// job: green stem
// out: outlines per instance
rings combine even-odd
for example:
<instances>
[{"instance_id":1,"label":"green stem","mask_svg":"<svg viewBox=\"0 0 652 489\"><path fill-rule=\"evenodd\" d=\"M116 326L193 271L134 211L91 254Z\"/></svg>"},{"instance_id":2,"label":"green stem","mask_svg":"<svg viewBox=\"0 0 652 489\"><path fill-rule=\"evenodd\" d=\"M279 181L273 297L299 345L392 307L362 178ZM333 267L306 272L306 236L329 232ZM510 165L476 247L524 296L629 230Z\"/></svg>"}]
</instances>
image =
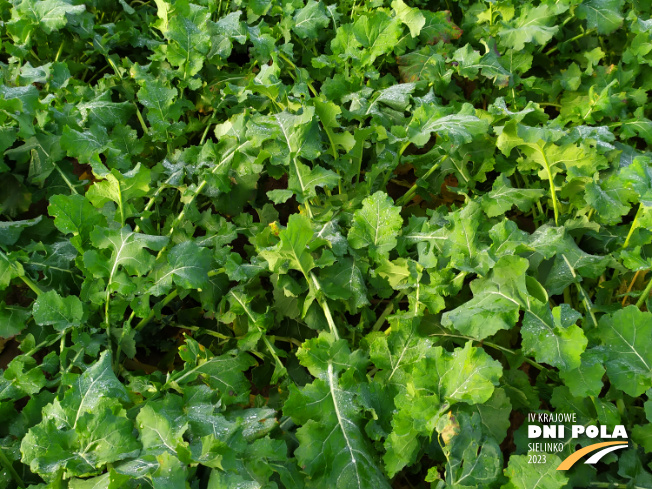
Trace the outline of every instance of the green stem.
<instances>
[{"instance_id":1,"label":"green stem","mask_svg":"<svg viewBox=\"0 0 652 489\"><path fill-rule=\"evenodd\" d=\"M216 117L216 113L214 111L213 114L206 127L203 133L199 143L199 147L203 145L207 136L209 129L211 126L213 121Z\"/></svg>"},{"instance_id":2,"label":"green stem","mask_svg":"<svg viewBox=\"0 0 652 489\"><path fill-rule=\"evenodd\" d=\"M489 342L482 340L478 340L472 337L467 336L463 335L457 335L445 333L434 333L429 336L438 336L456 338L468 340L473 341L482 345L485 346L496 349L515 356L519 356L521 354L515 351L508 348ZM532 360L527 357L523 357L523 360L527 363L541 371L548 373L549 371L546 367Z\"/></svg>"},{"instance_id":3,"label":"green stem","mask_svg":"<svg viewBox=\"0 0 652 489\"><path fill-rule=\"evenodd\" d=\"M643 204L639 204L638 210L630 227L630 229L623 245L623 249L627 248L629 245L630 240L633 233L638 226L638 220L643 208Z\"/></svg>"},{"instance_id":4,"label":"green stem","mask_svg":"<svg viewBox=\"0 0 652 489\"><path fill-rule=\"evenodd\" d=\"M378 318L373 327L372 326L372 331L374 332L379 331L382 326L385 322L386 318L393 310L393 302L390 302L386 307Z\"/></svg>"},{"instance_id":5,"label":"green stem","mask_svg":"<svg viewBox=\"0 0 652 489\"><path fill-rule=\"evenodd\" d=\"M20 277L23 282L38 296L42 294L43 292L38 285L26 276L25 275L21 275Z\"/></svg>"},{"instance_id":6,"label":"green stem","mask_svg":"<svg viewBox=\"0 0 652 489\"><path fill-rule=\"evenodd\" d=\"M142 330L153 318L155 314L154 310L152 309L149 314L138 323L134 329L138 331ZM178 292L176 289L171 292L161 301L162 307L164 307L168 304L175 298L178 296Z\"/></svg>"},{"instance_id":7,"label":"green stem","mask_svg":"<svg viewBox=\"0 0 652 489\"><path fill-rule=\"evenodd\" d=\"M34 282L30 278L23 274L22 275L13 263L12 263L4 252L0 250L0 258L3 258L8 263L11 268L13 268L20 279L38 296L42 294L43 290Z\"/></svg>"},{"instance_id":8,"label":"green stem","mask_svg":"<svg viewBox=\"0 0 652 489\"><path fill-rule=\"evenodd\" d=\"M595 327L597 327L598 323L596 319L595 315L593 311L593 306L585 290L580 284L576 273L573 267L565 256L564 254L561 255L572 274L575 284L578 290L579 295L582 297L582 301L587 312L590 316Z\"/></svg>"},{"instance_id":9,"label":"green stem","mask_svg":"<svg viewBox=\"0 0 652 489\"><path fill-rule=\"evenodd\" d=\"M62 41L55 56L54 62L56 63L58 60L62 52L64 45L64 41Z\"/></svg>"},{"instance_id":10,"label":"green stem","mask_svg":"<svg viewBox=\"0 0 652 489\"><path fill-rule=\"evenodd\" d=\"M321 286L315 274L311 270L310 277L317 291L317 300L321 307L324 313L331 332L335 340L339 340L339 335L335 324L326 298L322 296L321 290Z\"/></svg>"},{"instance_id":11,"label":"green stem","mask_svg":"<svg viewBox=\"0 0 652 489\"><path fill-rule=\"evenodd\" d=\"M149 131L141 112L136 102L134 101L133 103L136 110L137 117L140 123L142 128L145 135L149 135Z\"/></svg>"},{"instance_id":12,"label":"green stem","mask_svg":"<svg viewBox=\"0 0 652 489\"><path fill-rule=\"evenodd\" d=\"M62 336L66 333L62 332L53 339L46 340L40 343L33 348L24 355L27 356L32 356L43 348L46 347L50 346L57 342L61 340Z\"/></svg>"},{"instance_id":13,"label":"green stem","mask_svg":"<svg viewBox=\"0 0 652 489\"><path fill-rule=\"evenodd\" d=\"M636 303L636 307L640 309L643 305L650 294L652 290L652 278L648 283L646 287Z\"/></svg>"},{"instance_id":14,"label":"green stem","mask_svg":"<svg viewBox=\"0 0 652 489\"><path fill-rule=\"evenodd\" d=\"M6 456L4 452L4 448L0 447L0 464L4 466L8 472L9 472L20 488L24 487L24 483L19 475L14 468L12 463Z\"/></svg>"},{"instance_id":15,"label":"green stem","mask_svg":"<svg viewBox=\"0 0 652 489\"><path fill-rule=\"evenodd\" d=\"M594 29L590 29L568 40L563 42L563 44L573 42L592 33ZM558 44L552 48L545 53L545 55L549 55L553 53L558 50L560 44Z\"/></svg>"},{"instance_id":16,"label":"green stem","mask_svg":"<svg viewBox=\"0 0 652 489\"><path fill-rule=\"evenodd\" d=\"M548 177L550 188L553 205L553 208L555 220L555 225L558 225L559 212L554 183L553 177L550 166L545 153L542 148L538 147L538 149L543 159L544 164Z\"/></svg>"},{"instance_id":17,"label":"green stem","mask_svg":"<svg viewBox=\"0 0 652 489\"><path fill-rule=\"evenodd\" d=\"M409 190L401 197L396 201L396 205L403 206L413 198L414 194L416 194L418 187L416 181ZM441 164L450 156L446 155L443 157L428 170L424 176L417 180L427 180L435 170L439 168Z\"/></svg>"}]
</instances>

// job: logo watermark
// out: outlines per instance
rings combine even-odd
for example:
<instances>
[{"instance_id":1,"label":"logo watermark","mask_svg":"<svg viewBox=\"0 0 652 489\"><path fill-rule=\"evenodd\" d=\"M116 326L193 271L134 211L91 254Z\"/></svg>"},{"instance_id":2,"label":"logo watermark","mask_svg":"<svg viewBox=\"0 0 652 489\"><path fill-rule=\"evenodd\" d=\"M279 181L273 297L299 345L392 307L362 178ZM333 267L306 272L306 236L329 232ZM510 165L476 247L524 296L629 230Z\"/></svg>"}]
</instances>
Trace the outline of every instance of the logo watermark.
<instances>
[{"instance_id":1,"label":"logo watermark","mask_svg":"<svg viewBox=\"0 0 652 489\"><path fill-rule=\"evenodd\" d=\"M546 463L546 454L559 452L563 451L568 441L582 437L593 439L610 440L612 441L603 441L586 446L574 452L560 463L556 470L568 470L583 457L592 454L584 463L589 464L595 464L609 453L625 448L629 446L628 435L623 425L616 425L611 429L605 425L588 425L578 424L576 413L552 413L540 412L528 414L528 440L541 440L528 443L529 454L529 463Z\"/></svg>"}]
</instances>

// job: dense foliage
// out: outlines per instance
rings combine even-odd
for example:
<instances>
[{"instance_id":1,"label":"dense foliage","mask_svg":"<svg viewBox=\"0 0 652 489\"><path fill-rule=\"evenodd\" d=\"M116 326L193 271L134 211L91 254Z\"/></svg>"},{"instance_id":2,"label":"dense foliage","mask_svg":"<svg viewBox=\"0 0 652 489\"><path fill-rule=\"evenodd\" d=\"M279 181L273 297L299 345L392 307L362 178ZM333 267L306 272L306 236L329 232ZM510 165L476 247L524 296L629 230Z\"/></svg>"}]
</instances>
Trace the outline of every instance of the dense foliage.
<instances>
[{"instance_id":1,"label":"dense foliage","mask_svg":"<svg viewBox=\"0 0 652 489\"><path fill-rule=\"evenodd\" d=\"M0 335L4 349L0 359L0 487L95 488L462 488L555 489L575 487L652 488L652 319L650 298L652 257L652 27L650 0L462 1L347 0L331 4L313 0L0 0ZM562 458L595 439L570 440L543 464L529 464L525 416L536 411L576 413L581 424L626 425L631 445L594 466L579 464L567 473L554 470Z\"/></svg>"}]
</instances>

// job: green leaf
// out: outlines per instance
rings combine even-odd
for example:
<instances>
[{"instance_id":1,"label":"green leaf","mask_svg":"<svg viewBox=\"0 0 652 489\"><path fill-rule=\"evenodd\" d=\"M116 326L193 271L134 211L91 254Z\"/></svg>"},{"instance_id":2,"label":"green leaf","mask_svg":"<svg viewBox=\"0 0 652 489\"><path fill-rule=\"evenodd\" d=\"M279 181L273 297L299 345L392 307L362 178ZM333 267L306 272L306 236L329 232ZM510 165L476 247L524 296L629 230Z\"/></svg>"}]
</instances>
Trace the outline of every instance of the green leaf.
<instances>
[{"instance_id":1,"label":"green leaf","mask_svg":"<svg viewBox=\"0 0 652 489\"><path fill-rule=\"evenodd\" d=\"M74 15L79 14L85 11L85 5L73 5L63 0L47 0L43 1L29 0L22 0L12 11L12 20L16 23L20 21L40 26L47 35L60 29L66 25L68 21L67 15Z\"/></svg>"},{"instance_id":2,"label":"green leaf","mask_svg":"<svg viewBox=\"0 0 652 489\"><path fill-rule=\"evenodd\" d=\"M189 384L200 378L213 388L219 391L221 395L221 399L224 404L230 404L248 401L250 383L243 373L251 367L254 363L253 359L245 353L238 354L235 350L221 356L215 356L194 340L186 336L186 342L179 350L179 355L185 363L184 369L179 371L175 377L169 382L176 388L182 391L184 386Z\"/></svg>"},{"instance_id":3,"label":"green leaf","mask_svg":"<svg viewBox=\"0 0 652 489\"><path fill-rule=\"evenodd\" d=\"M92 244L99 249L111 249L111 254L108 259L95 250L87 251L84 255L84 263L93 273L97 277L106 277L113 278L120 269L124 269L128 274L142 276L150 270L155 260L154 256L146 251L146 247L152 250L161 250L168 241L168 237L147 235L140 233L134 233L128 226L118 230L111 230L104 228L95 228L91 233Z\"/></svg>"},{"instance_id":4,"label":"green leaf","mask_svg":"<svg viewBox=\"0 0 652 489\"><path fill-rule=\"evenodd\" d=\"M0 301L0 338L10 338L20 333L27 325L30 315L29 310L13 305L6 305L4 301Z\"/></svg>"},{"instance_id":5,"label":"green leaf","mask_svg":"<svg viewBox=\"0 0 652 489\"><path fill-rule=\"evenodd\" d=\"M603 34L609 34L617 29L622 25L623 17L620 10L622 3L620 0L588 0L580 4L577 8L577 17L586 20L588 29L597 29L598 33Z\"/></svg>"},{"instance_id":6,"label":"green leaf","mask_svg":"<svg viewBox=\"0 0 652 489\"><path fill-rule=\"evenodd\" d=\"M157 140L167 138L171 120L174 124L181 116L184 104L176 99L178 93L176 89L165 86L162 81L152 78L146 78L142 83L140 89L137 94L138 100L148 109L146 113L147 118L156 134Z\"/></svg>"},{"instance_id":7,"label":"green leaf","mask_svg":"<svg viewBox=\"0 0 652 489\"><path fill-rule=\"evenodd\" d=\"M312 169L300 162L295 158L290 165L290 169L288 183L288 190L295 194L298 202L303 203L317 195L316 189L317 187L330 189L336 186L340 179L336 173L330 170L326 170L320 166L315 164Z\"/></svg>"},{"instance_id":8,"label":"green leaf","mask_svg":"<svg viewBox=\"0 0 652 489\"><path fill-rule=\"evenodd\" d=\"M531 208L533 204L541 199L545 192L540 189L525 189L513 188L508 178L502 175L494 181L494 183L491 191L486 194L482 197L482 208L489 217L495 217L505 213L515 206L523 212L528 212Z\"/></svg>"},{"instance_id":9,"label":"green leaf","mask_svg":"<svg viewBox=\"0 0 652 489\"><path fill-rule=\"evenodd\" d=\"M459 27L452 22L450 11L447 10L434 12L427 10L422 10L421 13L425 18L425 23L422 27L419 36L421 42L432 44L436 44L440 41L448 43L461 37L462 31Z\"/></svg>"},{"instance_id":10,"label":"green leaf","mask_svg":"<svg viewBox=\"0 0 652 489\"><path fill-rule=\"evenodd\" d=\"M83 315L83 306L78 297L74 296L62 297L56 292L52 290L39 295L33 305L33 316L36 323L40 325L51 325L58 331L64 331L72 327L80 326Z\"/></svg>"},{"instance_id":11,"label":"green leaf","mask_svg":"<svg viewBox=\"0 0 652 489\"><path fill-rule=\"evenodd\" d=\"M95 225L100 224L104 220L102 215L97 212L87 199L80 195L75 194L71 195L55 195L51 197L48 209L50 215L54 217L55 226L61 231L66 234L87 234L92 230Z\"/></svg>"},{"instance_id":12,"label":"green leaf","mask_svg":"<svg viewBox=\"0 0 652 489\"><path fill-rule=\"evenodd\" d=\"M53 478L61 468L68 474L82 476L97 474L106 464L134 456L140 451L140 445L133 436L133 425L120 405L120 401L128 402L129 398L123 385L113 374L110 354L103 352L96 363L79 376L64 395L62 400L57 399L43 409L43 420L31 429L23 439L21 447L23 462L29 464L32 471L46 478Z\"/></svg>"},{"instance_id":13,"label":"green leaf","mask_svg":"<svg viewBox=\"0 0 652 489\"><path fill-rule=\"evenodd\" d=\"M426 19L419 9L410 7L403 2L403 0L394 0L391 5L397 16L401 21L405 25L409 28L411 37L413 38L417 37L426 23Z\"/></svg>"},{"instance_id":14,"label":"green leaf","mask_svg":"<svg viewBox=\"0 0 652 489\"><path fill-rule=\"evenodd\" d=\"M99 162L99 154L103 152L107 147L109 143L109 138L106 130L103 126L93 125L88 130L81 132L66 126L61 137L61 148L70 156L77 158L83 163Z\"/></svg>"},{"instance_id":15,"label":"green leaf","mask_svg":"<svg viewBox=\"0 0 652 489\"><path fill-rule=\"evenodd\" d=\"M117 103L112 101L110 91L104 91L89 101L80 103L77 107L83 117L81 121L84 125L87 121L91 128L99 126L110 128L126 123L128 119L134 112L134 105L128 102L121 102Z\"/></svg>"},{"instance_id":16,"label":"green leaf","mask_svg":"<svg viewBox=\"0 0 652 489\"><path fill-rule=\"evenodd\" d=\"M377 10L368 15L361 15L353 24L352 33L357 41L364 49L362 59L362 64L367 65L373 63L376 58L393 50L402 33L402 29L398 17L391 17L381 10Z\"/></svg>"},{"instance_id":17,"label":"green leaf","mask_svg":"<svg viewBox=\"0 0 652 489\"><path fill-rule=\"evenodd\" d=\"M529 264L527 260L519 257L507 255L501 258L487 277L474 280L471 284L474 298L457 308L442 315L442 325L446 327L452 326L463 334L474 338L481 339L491 336L501 329L511 329L518 321L520 308L525 306L529 300L525 277Z\"/></svg>"},{"instance_id":18,"label":"green leaf","mask_svg":"<svg viewBox=\"0 0 652 489\"><path fill-rule=\"evenodd\" d=\"M634 397L638 397L652 386L652 347L648 339L652 333L652 315L648 312L642 312L632 305L601 317L598 326L600 333L600 339L604 346L603 350L608 377L615 387Z\"/></svg>"},{"instance_id":19,"label":"green leaf","mask_svg":"<svg viewBox=\"0 0 652 489\"><path fill-rule=\"evenodd\" d=\"M502 466L502 455L497 442L492 438L486 438L482 436L481 419L477 413L472 416L462 413L457 419L453 419L451 424L442 428L438 427L440 434L444 440L443 450L447 460L445 468L445 481L451 487L488 487L496 478L499 474Z\"/></svg>"},{"instance_id":20,"label":"green leaf","mask_svg":"<svg viewBox=\"0 0 652 489\"><path fill-rule=\"evenodd\" d=\"M118 216L120 224L124 224L126 219L136 213L131 202L135 198L145 196L150 187L151 173L145 166L138 164L130 171L123 174L114 169L109 173L103 176L104 180L96 183L90 187L86 194L86 198L96 207L101 207L107 202L112 201L116 203L118 207Z\"/></svg>"},{"instance_id":21,"label":"green leaf","mask_svg":"<svg viewBox=\"0 0 652 489\"><path fill-rule=\"evenodd\" d=\"M602 379L605 373L604 361L601 355L594 349L590 349L581 354L581 365L576 369L560 371L560 376L564 381L565 384L569 389L572 395L577 397L598 396L602 390L603 384Z\"/></svg>"},{"instance_id":22,"label":"green leaf","mask_svg":"<svg viewBox=\"0 0 652 489\"><path fill-rule=\"evenodd\" d=\"M521 330L523 350L526 354L533 355L538 362L550 364L562 370L570 370L578 368L582 362L580 358L588 343L582 329L574 324L578 316L572 316L565 312L571 308L566 303L556 307L551 311L549 305L531 298L529 306L525 313ZM565 320L566 316L571 320Z\"/></svg>"},{"instance_id":23,"label":"green leaf","mask_svg":"<svg viewBox=\"0 0 652 489\"><path fill-rule=\"evenodd\" d=\"M318 340L309 344L300 356L303 364L308 366L320 377L300 390L294 385L290 385L290 395L284 406L284 413L302 426L297 430L299 446L295 452L297 459L311 479L313 485L320 488L341 487L365 489L371 487L389 489L390 485L378 466L370 443L367 439L361 426L362 414L353 389L356 385L355 371L361 367L357 359L354 364L349 363L351 355L345 340L335 342L323 332Z\"/></svg>"},{"instance_id":24,"label":"green leaf","mask_svg":"<svg viewBox=\"0 0 652 489\"><path fill-rule=\"evenodd\" d=\"M26 396L33 396L39 392L46 385L46 379L42 369L34 358L26 355L16 355L11 361L0 379L0 399L4 400L8 399L12 401L16 401Z\"/></svg>"},{"instance_id":25,"label":"green leaf","mask_svg":"<svg viewBox=\"0 0 652 489\"><path fill-rule=\"evenodd\" d=\"M360 265L354 258L346 257L339 260L333 265L323 269L319 275L319 280L325 295L330 299L339 300L350 301L354 306L357 309L369 304L368 295L368 291Z\"/></svg>"},{"instance_id":26,"label":"green leaf","mask_svg":"<svg viewBox=\"0 0 652 489\"><path fill-rule=\"evenodd\" d=\"M528 4L523 4L520 16L507 27L502 29L498 32L501 44L507 47L520 51L524 49L526 43L533 43L540 46L548 43L560 27L556 25L556 16L560 13L555 6L551 6L544 4L534 7ZM561 7L565 10L569 7Z\"/></svg>"},{"instance_id":27,"label":"green leaf","mask_svg":"<svg viewBox=\"0 0 652 489\"><path fill-rule=\"evenodd\" d=\"M189 289L201 289L207 286L209 278L207 273L210 269L212 260L212 255L209 249L200 247L193 241L186 241L171 248L167 255L167 264L155 270L152 275L154 282L150 289L152 294L159 295L166 293L170 290L172 283L182 288Z\"/></svg>"},{"instance_id":28,"label":"green leaf","mask_svg":"<svg viewBox=\"0 0 652 489\"><path fill-rule=\"evenodd\" d=\"M383 459L388 473L392 476L415 460L420 444L418 440L420 436L430 436L446 410L454 403L461 402L469 404L484 403L491 397L502 371L500 364L487 355L482 349L474 348L469 341L464 348L457 348L454 352L450 353L439 347L429 349L427 356L414 365L412 372L412 381L408 383L406 391L398 396L395 400L398 411L392 421L392 432L385 442L386 453Z\"/></svg>"},{"instance_id":29,"label":"green leaf","mask_svg":"<svg viewBox=\"0 0 652 489\"><path fill-rule=\"evenodd\" d=\"M166 53L167 59L172 65L180 68L182 78L186 81L198 73L201 69L206 55L210 47L210 37L207 32L207 22L210 17L209 9L191 3L188 11L183 13L176 11L171 15L166 29L162 29L165 36L168 41Z\"/></svg>"},{"instance_id":30,"label":"green leaf","mask_svg":"<svg viewBox=\"0 0 652 489\"><path fill-rule=\"evenodd\" d=\"M557 466L561 463L561 459L557 455L551 454L546 454L546 462L539 464L528 464L529 455L511 455L508 466L504 471L505 475L509 478L509 482L501 487L504 489L560 489L566 485L568 479L564 473L556 470Z\"/></svg>"},{"instance_id":31,"label":"green leaf","mask_svg":"<svg viewBox=\"0 0 652 489\"><path fill-rule=\"evenodd\" d=\"M466 103L458 114L446 115L446 111L443 107L423 104L414 111L412 118L406 128L408 140L420 148L430 140L432 133L449 138L455 144L469 143L473 137L482 134L486 131L487 124L472 114L476 111Z\"/></svg>"},{"instance_id":32,"label":"green leaf","mask_svg":"<svg viewBox=\"0 0 652 489\"><path fill-rule=\"evenodd\" d=\"M487 253L489 246L484 242L486 238L479 228L483 222L481 205L472 201L461 209L446 216L451 225L441 233L444 240L442 250L443 255L451 259L451 266L460 270L485 275L491 267L495 264L495 260ZM433 236L436 240L439 236Z\"/></svg>"},{"instance_id":33,"label":"green leaf","mask_svg":"<svg viewBox=\"0 0 652 489\"><path fill-rule=\"evenodd\" d=\"M293 18L292 30L302 39L317 37L320 29L326 28L331 21L327 15L323 4L314 0L309 0L304 7L297 10Z\"/></svg>"},{"instance_id":34,"label":"green leaf","mask_svg":"<svg viewBox=\"0 0 652 489\"><path fill-rule=\"evenodd\" d=\"M379 370L374 376L374 380L386 384L394 384L403 389L406 383L410 380L412 367L426 355L431 346L431 340L418 332L420 319L406 315L395 315L389 317L390 333L378 332L372 332L365 338L368 343L371 360Z\"/></svg>"},{"instance_id":35,"label":"green leaf","mask_svg":"<svg viewBox=\"0 0 652 489\"><path fill-rule=\"evenodd\" d=\"M473 50L471 46L468 44L454 52L453 58L457 63L457 70L460 75L472 80L476 79L478 73L487 78L493 80L497 85L502 86L508 85L512 78L512 74L499 62L499 58L493 50L488 50L485 54L481 56L478 51Z\"/></svg>"},{"instance_id":36,"label":"green leaf","mask_svg":"<svg viewBox=\"0 0 652 489\"><path fill-rule=\"evenodd\" d=\"M402 221L399 208L394 206L390 197L382 191L378 191L371 196L364 199L362 207L354 213L354 222L349 232L348 237L349 244L355 249L368 248L370 256L377 261L389 257L389 252L395 248L397 243L396 236L401 229Z\"/></svg>"},{"instance_id":37,"label":"green leaf","mask_svg":"<svg viewBox=\"0 0 652 489\"><path fill-rule=\"evenodd\" d=\"M424 81L437 83L441 80L445 81L450 79L452 71L447 69L443 56L438 52L436 47L432 46L425 46L419 50L398 57L397 61L402 80L406 82L415 82L420 80Z\"/></svg>"},{"instance_id":38,"label":"green leaf","mask_svg":"<svg viewBox=\"0 0 652 489\"><path fill-rule=\"evenodd\" d=\"M312 240L313 232L310 221L306 216L299 214L294 214L289 218L287 228L279 234L280 242L274 250L263 250L260 255L266 259L270 266L270 269L276 272L287 273L288 268L300 271L308 281L310 271L314 266L314 261L308 247L308 243Z\"/></svg>"}]
</instances>

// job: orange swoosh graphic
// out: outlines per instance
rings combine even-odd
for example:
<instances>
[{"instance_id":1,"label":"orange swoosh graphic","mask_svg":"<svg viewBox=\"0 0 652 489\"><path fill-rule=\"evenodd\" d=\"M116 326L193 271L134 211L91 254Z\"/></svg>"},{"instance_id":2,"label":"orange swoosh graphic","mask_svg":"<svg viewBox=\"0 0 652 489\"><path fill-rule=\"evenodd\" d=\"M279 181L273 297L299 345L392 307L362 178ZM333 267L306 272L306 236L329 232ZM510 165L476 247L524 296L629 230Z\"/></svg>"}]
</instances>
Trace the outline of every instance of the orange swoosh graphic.
<instances>
[{"instance_id":1,"label":"orange swoosh graphic","mask_svg":"<svg viewBox=\"0 0 652 489\"><path fill-rule=\"evenodd\" d=\"M593 444L583 448L575 452L568 457L558 466L556 470L567 470L573 466L577 461L585 455L601 448L613 445L627 445L629 442L619 441L615 441L613 442L605 442Z\"/></svg>"}]
</instances>

